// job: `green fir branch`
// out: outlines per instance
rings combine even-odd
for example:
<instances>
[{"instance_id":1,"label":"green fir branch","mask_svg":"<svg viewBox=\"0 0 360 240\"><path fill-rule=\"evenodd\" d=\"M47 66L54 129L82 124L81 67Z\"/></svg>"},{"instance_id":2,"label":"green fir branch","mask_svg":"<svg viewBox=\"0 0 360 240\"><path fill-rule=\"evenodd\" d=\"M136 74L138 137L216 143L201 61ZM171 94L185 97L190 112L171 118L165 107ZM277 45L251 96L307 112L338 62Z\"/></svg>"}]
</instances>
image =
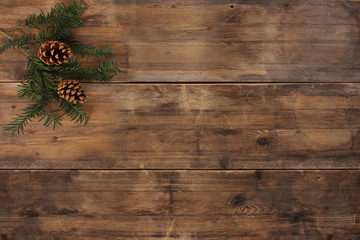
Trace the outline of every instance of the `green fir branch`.
<instances>
[{"instance_id":1,"label":"green fir branch","mask_svg":"<svg viewBox=\"0 0 360 240\"><path fill-rule=\"evenodd\" d=\"M36 59L29 57L28 60L28 68L29 68L26 72L24 76L28 83L25 92L20 92L20 97L24 97L28 96L27 90L33 92L31 99L36 100L42 103L49 101L54 98L57 100L58 95L57 94L57 87L54 82L58 79L54 75L48 72L44 71L45 64Z\"/></svg>"},{"instance_id":2,"label":"green fir branch","mask_svg":"<svg viewBox=\"0 0 360 240\"><path fill-rule=\"evenodd\" d=\"M43 106L38 104L32 104L28 106L30 107L25 108L22 113L17 115L17 117L12 119L12 120L9 124L8 123L4 129L6 131L10 131L13 137L17 132L19 135L20 131L23 135L24 133L24 129L27 125L28 123L32 121L32 119L38 116L42 108L43 110Z\"/></svg>"},{"instance_id":3,"label":"green fir branch","mask_svg":"<svg viewBox=\"0 0 360 240\"><path fill-rule=\"evenodd\" d=\"M67 63L64 63L58 66L54 65L50 66L48 65L44 65L43 70L45 72L52 75L53 77L54 78L59 79L57 78L64 79L72 79L79 80L88 79L88 80L92 79L92 75L93 73L89 67L85 67L80 64L77 58L72 58L74 59L70 59Z\"/></svg>"},{"instance_id":4,"label":"green fir branch","mask_svg":"<svg viewBox=\"0 0 360 240\"><path fill-rule=\"evenodd\" d=\"M17 43L8 39L5 44L6 45L1 46L0 49L0 55L5 52L11 48L14 48L16 44Z\"/></svg>"},{"instance_id":5,"label":"green fir branch","mask_svg":"<svg viewBox=\"0 0 360 240\"><path fill-rule=\"evenodd\" d=\"M98 66L92 67L84 67L80 65L78 58L68 60L70 61L59 66L46 66L46 70L44 67L44 70L54 75L54 77L58 77L63 79L67 79L69 78L79 80L94 80L103 83L107 83L111 82L113 78L121 72L119 67L119 63L110 59L100 62Z\"/></svg>"},{"instance_id":6,"label":"green fir branch","mask_svg":"<svg viewBox=\"0 0 360 240\"><path fill-rule=\"evenodd\" d=\"M81 42L76 40L73 34L74 33L64 33L59 39L59 41L63 42L69 46L74 54L79 56L83 58L85 57L90 59L93 58L97 59L108 58L112 57L112 51L111 47L107 46L92 47L82 43Z\"/></svg>"},{"instance_id":7,"label":"green fir branch","mask_svg":"<svg viewBox=\"0 0 360 240\"><path fill-rule=\"evenodd\" d=\"M76 0L69 4L60 4L52 8L50 12L45 14L42 10L39 15L30 15L22 26L20 19L16 28L4 31L0 29L0 33L4 35L7 39L4 45L0 47L0 54L12 48L18 48L25 54L28 60L27 65L27 69L24 76L25 82L20 84L17 94L19 98L26 98L35 102L27 107L10 122L4 129L11 132L13 136L17 133L24 133L24 128L34 119L39 118L45 127L51 126L54 128L61 125L61 116L66 115L73 121L78 124L82 124L86 125L90 118L80 105L74 104L65 99L60 99L57 90L57 84L59 80L65 79L88 80L94 80L103 83L109 83L120 71L118 62L110 59L112 52L111 48L106 46L93 47L82 43L76 40L72 31L83 24L82 14L85 10L81 1ZM54 65L48 65L41 61L36 55L40 44L50 40L63 42L68 45L76 57L58 66ZM79 61L78 57L85 58L104 59L96 66L92 67L82 66ZM52 100L59 102L59 107L64 113L59 116L52 111L45 109ZM37 28L38 34L28 34L22 29L25 28ZM11 37L16 35L21 32L21 37Z\"/></svg>"},{"instance_id":8,"label":"green fir branch","mask_svg":"<svg viewBox=\"0 0 360 240\"><path fill-rule=\"evenodd\" d=\"M69 4L59 4L54 7L52 7L50 13L45 14L42 10L39 15L31 15L26 18L24 26L30 26L40 28L43 26L62 26L66 24L70 24L74 28L78 27L83 23L81 19L82 14L86 11L82 5L81 1L74 1Z\"/></svg>"},{"instance_id":9,"label":"green fir branch","mask_svg":"<svg viewBox=\"0 0 360 240\"><path fill-rule=\"evenodd\" d=\"M31 49L29 45L31 42L35 42L33 40L35 35L30 34L24 35L21 37L17 39L14 39L8 35L4 30L3 32L0 28L0 33L4 35L7 39L7 40L6 44L0 47L0 55L4 52L12 48L18 47L25 55L29 57L28 51L32 50Z\"/></svg>"},{"instance_id":10,"label":"green fir branch","mask_svg":"<svg viewBox=\"0 0 360 240\"><path fill-rule=\"evenodd\" d=\"M112 55L112 50L111 48L107 46L91 47L87 45L80 43L76 43L78 44L69 44L74 54L78 55L82 57L93 58L99 59L104 58L110 58Z\"/></svg>"},{"instance_id":11,"label":"green fir branch","mask_svg":"<svg viewBox=\"0 0 360 240\"><path fill-rule=\"evenodd\" d=\"M100 63L98 66L93 68L92 70L94 77L94 79L102 83L108 83L112 81L113 77L115 77L118 73L122 72L121 71L119 67L119 63L110 59Z\"/></svg>"},{"instance_id":12,"label":"green fir branch","mask_svg":"<svg viewBox=\"0 0 360 240\"><path fill-rule=\"evenodd\" d=\"M37 36L34 34L26 34L21 37L17 39L13 40L15 42L16 46L21 47L22 47L29 44L34 43L38 42L37 41Z\"/></svg>"},{"instance_id":13,"label":"green fir branch","mask_svg":"<svg viewBox=\"0 0 360 240\"><path fill-rule=\"evenodd\" d=\"M4 129L6 131L10 131L13 137L17 132L17 134L21 133L24 134L24 128L34 119L40 117L40 121L44 119L45 119L44 126L47 127L53 124L53 129L55 129L56 125L61 125L60 118L53 113L54 112L49 111L46 109L46 105L38 104L30 104L27 108L23 109L22 113L17 115L17 117L12 119L12 120L9 124L8 123Z\"/></svg>"},{"instance_id":14,"label":"green fir branch","mask_svg":"<svg viewBox=\"0 0 360 240\"><path fill-rule=\"evenodd\" d=\"M73 121L77 124L81 124L84 123L84 127L87 124L90 118L87 114L82 108L82 106L77 105L70 102L65 99L61 99L60 105L60 109L62 109L65 115L66 115Z\"/></svg>"},{"instance_id":15,"label":"green fir branch","mask_svg":"<svg viewBox=\"0 0 360 240\"><path fill-rule=\"evenodd\" d=\"M41 114L42 114L42 116L39 121L42 121L44 118L45 120L43 124L46 127L50 127L48 126L53 125L53 130L55 130L56 126L57 125L61 126L62 125L60 117L55 115L55 113L44 108Z\"/></svg>"},{"instance_id":16,"label":"green fir branch","mask_svg":"<svg viewBox=\"0 0 360 240\"><path fill-rule=\"evenodd\" d=\"M36 86L34 86L33 82L29 82L31 83L22 83L19 85L18 85L20 89L18 90L17 95L20 98L27 98L32 100L39 101L41 100L41 96L37 94L37 90Z\"/></svg>"}]
</instances>

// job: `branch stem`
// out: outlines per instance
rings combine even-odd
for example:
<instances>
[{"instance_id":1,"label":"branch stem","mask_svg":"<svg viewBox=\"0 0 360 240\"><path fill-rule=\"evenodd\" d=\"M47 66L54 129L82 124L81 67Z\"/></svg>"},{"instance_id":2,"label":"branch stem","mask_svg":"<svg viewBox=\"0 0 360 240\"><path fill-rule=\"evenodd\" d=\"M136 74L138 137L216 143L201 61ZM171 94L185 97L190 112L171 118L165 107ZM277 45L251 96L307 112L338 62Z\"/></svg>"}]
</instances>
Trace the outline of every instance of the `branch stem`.
<instances>
[{"instance_id":1,"label":"branch stem","mask_svg":"<svg viewBox=\"0 0 360 240\"><path fill-rule=\"evenodd\" d=\"M1 33L5 36L11 41L14 41L14 39L10 37L10 36L0 29L0 33ZM26 52L22 47L18 46L19 49L29 58L30 58L30 55L27 53Z\"/></svg>"}]
</instances>

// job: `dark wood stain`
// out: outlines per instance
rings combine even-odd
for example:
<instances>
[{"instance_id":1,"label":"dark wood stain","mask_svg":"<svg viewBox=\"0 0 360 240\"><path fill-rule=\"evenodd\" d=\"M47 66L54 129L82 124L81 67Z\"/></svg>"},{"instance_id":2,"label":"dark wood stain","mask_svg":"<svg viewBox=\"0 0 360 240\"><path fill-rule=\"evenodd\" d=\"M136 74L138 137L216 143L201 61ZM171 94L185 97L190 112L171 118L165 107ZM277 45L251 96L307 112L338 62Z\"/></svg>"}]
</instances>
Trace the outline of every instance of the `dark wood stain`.
<instances>
[{"instance_id":1,"label":"dark wood stain","mask_svg":"<svg viewBox=\"0 0 360 240\"><path fill-rule=\"evenodd\" d=\"M281 214L281 217L288 219L289 222L292 223L297 223L301 222L308 223L312 223L315 221L312 218L312 216L315 214L304 212L297 212L293 213L289 213Z\"/></svg>"},{"instance_id":2,"label":"dark wood stain","mask_svg":"<svg viewBox=\"0 0 360 240\"><path fill-rule=\"evenodd\" d=\"M238 207L244 204L246 200L246 198L243 194L239 194L229 200L228 203L229 206L233 208L236 207Z\"/></svg>"},{"instance_id":3,"label":"dark wood stain","mask_svg":"<svg viewBox=\"0 0 360 240\"><path fill-rule=\"evenodd\" d=\"M239 134L239 131L238 130L228 129L218 129L214 130L214 133L220 135L225 135L223 136L230 135L235 135Z\"/></svg>"},{"instance_id":4,"label":"dark wood stain","mask_svg":"<svg viewBox=\"0 0 360 240\"><path fill-rule=\"evenodd\" d=\"M38 217L41 215L35 211L31 210L25 210L19 213L20 216L29 217Z\"/></svg>"},{"instance_id":5,"label":"dark wood stain","mask_svg":"<svg viewBox=\"0 0 360 240\"><path fill-rule=\"evenodd\" d=\"M229 162L229 158L226 156L224 156L224 158L219 160L219 165L221 169L228 169Z\"/></svg>"},{"instance_id":6,"label":"dark wood stain","mask_svg":"<svg viewBox=\"0 0 360 240\"><path fill-rule=\"evenodd\" d=\"M263 146L268 145L270 142L268 138L266 137L261 137L256 140L256 141L258 145Z\"/></svg>"},{"instance_id":7,"label":"dark wood stain","mask_svg":"<svg viewBox=\"0 0 360 240\"><path fill-rule=\"evenodd\" d=\"M69 216L74 215L78 215L79 213L80 212L76 209L67 208L64 208L60 209L56 211L56 215L67 215Z\"/></svg>"},{"instance_id":8,"label":"dark wood stain","mask_svg":"<svg viewBox=\"0 0 360 240\"><path fill-rule=\"evenodd\" d=\"M328 234L327 236L327 240L332 240L333 238L333 234Z\"/></svg>"},{"instance_id":9,"label":"dark wood stain","mask_svg":"<svg viewBox=\"0 0 360 240\"><path fill-rule=\"evenodd\" d=\"M255 171L255 178L258 180L256 181L261 181L262 179L262 172L258 170L259 171Z\"/></svg>"}]
</instances>

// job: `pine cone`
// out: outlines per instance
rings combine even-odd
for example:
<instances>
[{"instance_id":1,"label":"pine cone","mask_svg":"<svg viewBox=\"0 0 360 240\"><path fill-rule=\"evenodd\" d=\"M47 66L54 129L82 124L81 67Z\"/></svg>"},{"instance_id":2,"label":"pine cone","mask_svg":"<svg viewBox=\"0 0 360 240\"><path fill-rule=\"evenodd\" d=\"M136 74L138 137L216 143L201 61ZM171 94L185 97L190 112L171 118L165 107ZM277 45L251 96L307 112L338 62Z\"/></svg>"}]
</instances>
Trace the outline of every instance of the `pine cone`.
<instances>
[{"instance_id":1,"label":"pine cone","mask_svg":"<svg viewBox=\"0 0 360 240\"><path fill-rule=\"evenodd\" d=\"M63 80L59 83L58 88L58 95L62 98L66 99L71 102L75 104L80 103L78 104L82 104L86 101L86 97L85 92L81 87L79 82L75 80Z\"/></svg>"},{"instance_id":2,"label":"pine cone","mask_svg":"<svg viewBox=\"0 0 360 240\"><path fill-rule=\"evenodd\" d=\"M72 56L73 55L71 50L68 46L61 42L57 41L47 41L41 45L38 52L38 56L45 64L50 65L60 65L60 64L68 62L68 61Z\"/></svg>"}]
</instances>

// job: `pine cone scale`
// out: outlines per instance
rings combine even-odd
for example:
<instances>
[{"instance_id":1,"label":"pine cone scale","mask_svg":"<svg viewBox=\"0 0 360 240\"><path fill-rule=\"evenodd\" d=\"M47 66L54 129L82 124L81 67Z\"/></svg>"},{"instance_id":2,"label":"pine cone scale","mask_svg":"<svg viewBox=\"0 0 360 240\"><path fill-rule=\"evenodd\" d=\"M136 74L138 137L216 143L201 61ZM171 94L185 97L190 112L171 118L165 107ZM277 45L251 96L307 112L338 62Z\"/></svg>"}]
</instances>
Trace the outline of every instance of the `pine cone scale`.
<instances>
[{"instance_id":1,"label":"pine cone scale","mask_svg":"<svg viewBox=\"0 0 360 240\"><path fill-rule=\"evenodd\" d=\"M65 99L75 104L83 104L86 100L86 96L85 92L81 87L79 82L75 80L64 80L59 83L58 88L58 94L60 97Z\"/></svg>"},{"instance_id":2,"label":"pine cone scale","mask_svg":"<svg viewBox=\"0 0 360 240\"><path fill-rule=\"evenodd\" d=\"M44 43L43 43L39 49L38 54L38 56L45 64L50 65L60 65L60 64L68 62L68 61L72 56L72 52L70 48L66 45L65 44L58 41L48 41Z\"/></svg>"}]
</instances>

